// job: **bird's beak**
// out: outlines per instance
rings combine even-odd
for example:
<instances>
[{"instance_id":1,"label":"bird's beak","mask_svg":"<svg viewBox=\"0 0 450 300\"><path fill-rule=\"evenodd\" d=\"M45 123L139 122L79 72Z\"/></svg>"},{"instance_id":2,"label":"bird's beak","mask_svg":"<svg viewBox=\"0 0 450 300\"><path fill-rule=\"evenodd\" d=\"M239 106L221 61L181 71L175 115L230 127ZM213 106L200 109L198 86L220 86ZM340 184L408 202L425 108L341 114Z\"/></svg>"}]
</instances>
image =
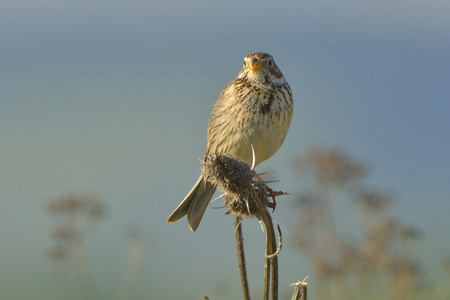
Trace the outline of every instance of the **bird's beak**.
<instances>
[{"instance_id":1,"label":"bird's beak","mask_svg":"<svg viewBox=\"0 0 450 300\"><path fill-rule=\"evenodd\" d=\"M248 69L254 72L257 71L261 70L263 67L262 63L256 58L254 58L249 62Z\"/></svg>"}]
</instances>

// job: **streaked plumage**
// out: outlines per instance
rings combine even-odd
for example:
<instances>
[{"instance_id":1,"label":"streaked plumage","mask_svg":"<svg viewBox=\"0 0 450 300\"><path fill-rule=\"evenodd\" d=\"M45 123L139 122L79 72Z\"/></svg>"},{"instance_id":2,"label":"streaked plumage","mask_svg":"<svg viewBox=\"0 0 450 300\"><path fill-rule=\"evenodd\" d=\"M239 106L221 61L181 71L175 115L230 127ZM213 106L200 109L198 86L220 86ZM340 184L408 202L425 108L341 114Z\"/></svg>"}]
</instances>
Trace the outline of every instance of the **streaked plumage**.
<instances>
[{"instance_id":1,"label":"streaked plumage","mask_svg":"<svg viewBox=\"0 0 450 300\"><path fill-rule=\"evenodd\" d=\"M244 58L244 65L238 76L224 88L215 104L209 120L206 151L205 155L219 153L237 156L248 164L252 166L252 144L255 152L255 166L271 157L279 148L287 135L293 112L293 103L291 89L271 56L265 53L252 53ZM215 191L214 187L201 176L187 196L169 217L166 222L174 222L187 215L188 223L191 230L195 232L200 222L203 214Z\"/></svg>"}]
</instances>

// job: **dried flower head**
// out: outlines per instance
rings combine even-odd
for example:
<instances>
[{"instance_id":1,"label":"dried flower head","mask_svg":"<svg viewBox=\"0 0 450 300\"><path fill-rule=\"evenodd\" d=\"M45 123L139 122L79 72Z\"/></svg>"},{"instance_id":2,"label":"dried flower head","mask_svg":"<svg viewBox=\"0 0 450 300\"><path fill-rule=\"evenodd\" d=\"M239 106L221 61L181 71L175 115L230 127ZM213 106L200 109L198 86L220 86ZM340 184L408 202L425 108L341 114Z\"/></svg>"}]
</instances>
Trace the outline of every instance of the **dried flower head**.
<instances>
[{"instance_id":1,"label":"dried flower head","mask_svg":"<svg viewBox=\"0 0 450 300\"><path fill-rule=\"evenodd\" d=\"M51 237L55 240L61 241L65 241L69 242L70 241L74 241L81 238L78 231L75 227L68 224L63 224L53 228L50 233Z\"/></svg>"},{"instance_id":2,"label":"dried flower head","mask_svg":"<svg viewBox=\"0 0 450 300\"><path fill-rule=\"evenodd\" d=\"M87 195L65 194L49 202L48 207L49 212L53 213L64 214L64 213L71 214L87 214L91 217L100 217L105 214L106 210L105 206L99 198Z\"/></svg>"},{"instance_id":3,"label":"dried flower head","mask_svg":"<svg viewBox=\"0 0 450 300\"><path fill-rule=\"evenodd\" d=\"M363 163L355 162L345 154L337 150L329 149L312 149L303 157L297 160L297 167L301 172L312 171L316 179L324 183L327 183L339 186L343 186L351 181L364 178L367 173L367 168Z\"/></svg>"},{"instance_id":4,"label":"dried flower head","mask_svg":"<svg viewBox=\"0 0 450 300\"><path fill-rule=\"evenodd\" d=\"M251 194L252 189L261 202L263 207L273 207L273 203L270 202L267 197L268 195L266 186L262 181L254 180L252 171L249 165L237 158L233 156L221 154L212 154L206 156L202 170L202 174L207 181L211 183L224 194L223 203L228 210L226 214L232 213L241 217L259 217L259 215L256 204Z\"/></svg>"},{"instance_id":5,"label":"dried flower head","mask_svg":"<svg viewBox=\"0 0 450 300\"><path fill-rule=\"evenodd\" d=\"M386 193L375 191L370 191L364 190L359 193L355 199L356 203L360 205L363 209L369 212L383 212L388 210L391 206L393 201L391 196Z\"/></svg>"},{"instance_id":6,"label":"dried flower head","mask_svg":"<svg viewBox=\"0 0 450 300\"><path fill-rule=\"evenodd\" d=\"M61 260L67 257L68 253L66 248L62 246L56 246L47 250L46 253L47 257L51 260L56 260L54 261Z\"/></svg>"}]
</instances>

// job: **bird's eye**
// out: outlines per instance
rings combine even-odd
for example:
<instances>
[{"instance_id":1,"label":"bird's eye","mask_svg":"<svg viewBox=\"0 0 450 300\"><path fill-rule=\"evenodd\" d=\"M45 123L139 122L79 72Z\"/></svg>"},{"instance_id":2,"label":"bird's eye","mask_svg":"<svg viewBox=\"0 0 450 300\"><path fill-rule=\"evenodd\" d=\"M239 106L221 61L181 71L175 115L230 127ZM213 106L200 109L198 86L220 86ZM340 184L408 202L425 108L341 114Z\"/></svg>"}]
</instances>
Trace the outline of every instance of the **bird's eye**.
<instances>
[{"instance_id":1,"label":"bird's eye","mask_svg":"<svg viewBox=\"0 0 450 300\"><path fill-rule=\"evenodd\" d=\"M268 66L272 66L273 64L273 60L269 60L268 64L270 65Z\"/></svg>"},{"instance_id":2,"label":"bird's eye","mask_svg":"<svg viewBox=\"0 0 450 300\"><path fill-rule=\"evenodd\" d=\"M246 67L246 62L244 60L243 67Z\"/></svg>"}]
</instances>

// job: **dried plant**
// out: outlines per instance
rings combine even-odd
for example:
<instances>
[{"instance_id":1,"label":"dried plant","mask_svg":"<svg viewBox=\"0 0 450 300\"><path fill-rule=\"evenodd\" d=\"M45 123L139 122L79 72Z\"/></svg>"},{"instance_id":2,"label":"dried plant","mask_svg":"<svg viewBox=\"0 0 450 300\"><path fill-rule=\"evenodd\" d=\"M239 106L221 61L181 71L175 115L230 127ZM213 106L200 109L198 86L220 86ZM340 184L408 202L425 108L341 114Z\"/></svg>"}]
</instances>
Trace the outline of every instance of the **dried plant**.
<instances>
[{"instance_id":1,"label":"dried plant","mask_svg":"<svg viewBox=\"0 0 450 300\"><path fill-rule=\"evenodd\" d=\"M78 283L81 289L81 297L84 299L97 299L98 295L92 280L85 249L83 246L83 242L91 226L96 221L104 215L106 208L100 200L95 197L80 195L67 194L50 201L48 205L48 211L53 215L59 217L59 221L50 232L50 236L54 242L54 246L47 251L47 256L54 262L61 263L65 261L71 261L73 266ZM71 291L75 289L70 286L70 279L63 280L66 286L65 291ZM69 296L74 298L74 295Z\"/></svg>"},{"instance_id":2,"label":"dried plant","mask_svg":"<svg viewBox=\"0 0 450 300\"><path fill-rule=\"evenodd\" d=\"M306 279L310 276L308 276L303 280L301 280L295 283L291 284L291 286L295 286L294 292L291 298L291 300L306 300L307 298L307 284Z\"/></svg>"},{"instance_id":3,"label":"dried plant","mask_svg":"<svg viewBox=\"0 0 450 300\"><path fill-rule=\"evenodd\" d=\"M232 214L242 218L249 218L254 217L261 218L256 203L252 193L256 194L256 199L260 201L264 209L267 207L273 208L273 204L268 199L267 186L261 181L254 179L255 175L252 171L249 165L239 159L229 155L215 154L207 156L204 162L202 170L202 174L206 180L210 182L219 190L223 193L223 201L224 205L228 210L225 214Z\"/></svg>"},{"instance_id":4,"label":"dried plant","mask_svg":"<svg viewBox=\"0 0 450 300\"><path fill-rule=\"evenodd\" d=\"M298 171L312 179L311 187L297 198L301 209L295 225L296 230L293 237L295 246L306 255L311 263L318 295L317 299L366 299L373 295L378 299L408 299L421 288L420 269L410 253L409 241L417 239L419 235L415 229L404 225L397 219L390 215L389 210L393 201L392 196L387 193L367 190L363 182L368 172L365 164L351 160L348 156L336 150L314 149L298 159L296 167Z\"/></svg>"},{"instance_id":5,"label":"dried plant","mask_svg":"<svg viewBox=\"0 0 450 300\"><path fill-rule=\"evenodd\" d=\"M443 276L441 279L441 281L437 286L435 290L433 295L433 299L440 300L446 300L450 299L450 285L448 284L450 281L450 256L449 256L441 260L441 265L444 272Z\"/></svg>"},{"instance_id":6,"label":"dried plant","mask_svg":"<svg viewBox=\"0 0 450 300\"><path fill-rule=\"evenodd\" d=\"M277 251L274 228L271 217L266 207L274 208L274 204L268 200L268 196L267 187L264 182L254 179L258 177L252 171L249 165L239 159L229 155L215 154L211 154L206 157L202 170L202 174L206 180L210 182L225 195L223 202L227 210L226 214L233 214L235 217L235 228L240 272L243 291L244 299L250 299L247 276L245 268L245 259L241 226L242 218L255 217L259 219L264 225L266 236L266 249L264 291L264 299L269 299L269 291L271 299L276 300L278 297L278 261L277 256L281 247ZM278 227L279 236L281 241L281 232Z\"/></svg>"},{"instance_id":7,"label":"dried plant","mask_svg":"<svg viewBox=\"0 0 450 300\"><path fill-rule=\"evenodd\" d=\"M57 279L62 281L62 288L69 299L89 299L96 300L101 298L95 286L88 261L85 242L89 233L94 228L92 227L106 212L106 207L102 201L96 197L74 194L66 194L50 201L48 205L48 212L57 219L57 223L50 231L50 236L55 244L47 251L48 258L58 266L61 272ZM130 232L131 241L129 248L129 253L128 262L115 292L115 299L131 299L131 290L137 280L140 269L143 261L144 253L147 247L147 238L135 230ZM75 276L75 280L71 280L72 269ZM81 291L76 291L78 286Z\"/></svg>"}]
</instances>

